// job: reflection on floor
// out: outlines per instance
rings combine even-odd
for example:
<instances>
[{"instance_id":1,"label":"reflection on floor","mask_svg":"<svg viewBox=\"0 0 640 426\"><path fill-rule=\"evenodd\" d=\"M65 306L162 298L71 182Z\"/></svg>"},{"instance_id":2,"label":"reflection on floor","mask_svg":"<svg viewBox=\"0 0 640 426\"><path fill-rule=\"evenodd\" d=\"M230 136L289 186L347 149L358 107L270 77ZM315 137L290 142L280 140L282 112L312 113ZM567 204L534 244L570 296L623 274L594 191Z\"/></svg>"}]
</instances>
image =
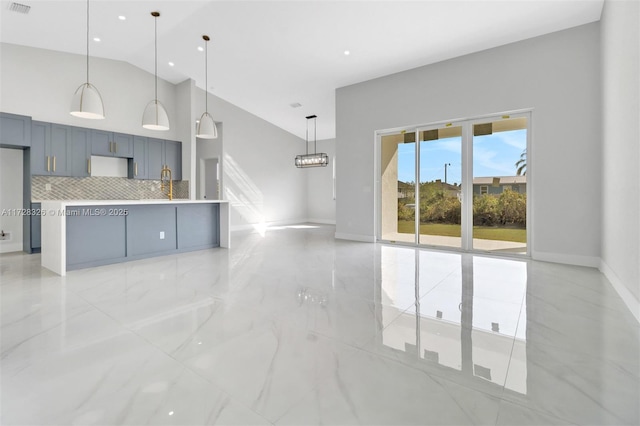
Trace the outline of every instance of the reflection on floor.
<instances>
[{"instance_id":1,"label":"reflection on floor","mask_svg":"<svg viewBox=\"0 0 640 426\"><path fill-rule=\"evenodd\" d=\"M514 242L510 241L492 240L473 238L473 246L475 250L486 251L510 253L526 254L526 243ZM444 247L461 248L461 237L457 237L436 235L430 235L420 234L420 244L424 245ZM388 232L383 235L382 239L386 241L400 242L414 244L415 242L415 234L392 232Z\"/></svg>"},{"instance_id":2,"label":"reflection on floor","mask_svg":"<svg viewBox=\"0 0 640 426\"><path fill-rule=\"evenodd\" d=\"M0 256L1 292L1 424L444 424L639 424L640 387L640 327L607 281L597 270L537 262L334 240L334 227L307 225L233 234L231 250L215 249L75 271L62 278L40 268L38 255L8 254Z\"/></svg>"}]
</instances>

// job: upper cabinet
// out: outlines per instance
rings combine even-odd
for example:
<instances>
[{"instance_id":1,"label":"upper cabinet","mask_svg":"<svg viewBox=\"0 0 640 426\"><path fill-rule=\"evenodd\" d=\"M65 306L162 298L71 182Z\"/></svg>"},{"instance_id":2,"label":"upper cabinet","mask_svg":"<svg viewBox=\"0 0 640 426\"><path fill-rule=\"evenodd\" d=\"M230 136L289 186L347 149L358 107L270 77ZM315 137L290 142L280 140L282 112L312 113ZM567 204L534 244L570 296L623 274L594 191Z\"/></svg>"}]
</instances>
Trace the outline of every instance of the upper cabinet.
<instances>
[{"instance_id":1,"label":"upper cabinet","mask_svg":"<svg viewBox=\"0 0 640 426\"><path fill-rule=\"evenodd\" d=\"M125 158L133 158L133 136L124 134L93 129L91 132L91 155L110 156Z\"/></svg>"},{"instance_id":2,"label":"upper cabinet","mask_svg":"<svg viewBox=\"0 0 640 426\"><path fill-rule=\"evenodd\" d=\"M133 160L129 162L129 177L136 179L148 179L148 142L146 137L134 136L133 139Z\"/></svg>"},{"instance_id":3,"label":"upper cabinet","mask_svg":"<svg viewBox=\"0 0 640 426\"><path fill-rule=\"evenodd\" d=\"M37 175L71 176L71 174L68 158L69 147L71 138L69 126L32 121L32 128L31 153L30 157L31 167L31 174Z\"/></svg>"},{"instance_id":4,"label":"upper cabinet","mask_svg":"<svg viewBox=\"0 0 640 426\"><path fill-rule=\"evenodd\" d=\"M166 166L172 171L172 180L182 180L182 144L179 142L152 138L148 138L148 179L154 179L159 180L161 176L161 170Z\"/></svg>"},{"instance_id":5,"label":"upper cabinet","mask_svg":"<svg viewBox=\"0 0 640 426\"><path fill-rule=\"evenodd\" d=\"M0 146L5 147L29 147L31 143L31 117L5 113L0 113Z\"/></svg>"},{"instance_id":6,"label":"upper cabinet","mask_svg":"<svg viewBox=\"0 0 640 426\"><path fill-rule=\"evenodd\" d=\"M91 176L91 155L128 158L128 178L159 180L162 168L169 167L172 173L172 180L182 180L182 146L181 142L118 133L36 121L30 121L29 135L31 148L30 155L31 174L60 176L83 177Z\"/></svg>"},{"instance_id":7,"label":"upper cabinet","mask_svg":"<svg viewBox=\"0 0 640 426\"><path fill-rule=\"evenodd\" d=\"M31 128L31 150L30 154L31 174L36 175L83 177L90 176L90 161L91 155L89 134L90 130L71 126L33 121Z\"/></svg>"}]
</instances>

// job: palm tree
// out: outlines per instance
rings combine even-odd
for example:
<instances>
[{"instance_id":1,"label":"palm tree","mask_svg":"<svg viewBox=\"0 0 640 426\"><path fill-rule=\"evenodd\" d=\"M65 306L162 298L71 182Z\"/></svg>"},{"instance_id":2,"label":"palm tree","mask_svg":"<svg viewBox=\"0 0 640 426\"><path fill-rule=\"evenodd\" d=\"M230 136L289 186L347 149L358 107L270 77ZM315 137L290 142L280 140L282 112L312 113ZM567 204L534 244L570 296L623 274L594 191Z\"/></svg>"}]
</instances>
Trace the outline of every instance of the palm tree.
<instances>
[{"instance_id":1,"label":"palm tree","mask_svg":"<svg viewBox=\"0 0 640 426\"><path fill-rule=\"evenodd\" d=\"M526 147L521 154L519 159L515 164L516 169L517 167L516 173L518 176L523 175L521 176L526 176L526 168L527 170L526 156L527 154Z\"/></svg>"}]
</instances>

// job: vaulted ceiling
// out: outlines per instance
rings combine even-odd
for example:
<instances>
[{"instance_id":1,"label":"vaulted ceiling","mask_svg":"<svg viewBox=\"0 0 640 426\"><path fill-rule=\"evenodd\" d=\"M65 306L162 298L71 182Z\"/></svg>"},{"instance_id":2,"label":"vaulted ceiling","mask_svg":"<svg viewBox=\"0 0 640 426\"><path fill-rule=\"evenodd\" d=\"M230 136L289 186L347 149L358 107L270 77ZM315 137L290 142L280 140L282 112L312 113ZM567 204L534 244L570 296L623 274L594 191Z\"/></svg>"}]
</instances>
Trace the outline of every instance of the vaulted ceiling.
<instances>
[{"instance_id":1,"label":"vaulted ceiling","mask_svg":"<svg viewBox=\"0 0 640 426\"><path fill-rule=\"evenodd\" d=\"M153 73L154 22L149 12L156 10L162 13L158 21L158 71L160 77L176 84L191 77L199 87L204 88L204 57L198 47L203 45L202 34L209 34L209 92L303 138L306 124L305 115L318 115L318 139L335 138L335 89L341 87L428 64L599 20L604 0L527 0L365 1L292 0L288 1L246 1L90 0L90 34L101 41L91 41L91 55L125 61ZM86 47L86 0L20 0L16 2L31 6L28 14L9 11L12 1L1 0L1 42L11 43L84 55ZM292 104L303 105L293 109Z\"/></svg>"}]
</instances>

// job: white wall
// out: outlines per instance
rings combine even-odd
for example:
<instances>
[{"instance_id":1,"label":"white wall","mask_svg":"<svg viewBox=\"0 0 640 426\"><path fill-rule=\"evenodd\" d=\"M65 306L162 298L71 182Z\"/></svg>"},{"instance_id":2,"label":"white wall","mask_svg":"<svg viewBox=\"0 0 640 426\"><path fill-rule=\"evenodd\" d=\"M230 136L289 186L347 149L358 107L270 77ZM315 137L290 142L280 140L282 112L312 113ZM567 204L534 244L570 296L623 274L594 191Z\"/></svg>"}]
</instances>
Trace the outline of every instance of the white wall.
<instances>
[{"instance_id":1,"label":"white wall","mask_svg":"<svg viewBox=\"0 0 640 426\"><path fill-rule=\"evenodd\" d=\"M0 42L1 71L0 76L0 84L1 90L0 111L30 116L35 120L100 129L173 140L177 140L176 109L176 86L161 79L158 80L158 98L167 109L172 129L164 132L153 131L142 128L142 115L146 104L154 98L154 75L125 62L91 57L90 66L90 82L97 87L103 99L106 118L102 120L88 120L69 115L72 97L76 90L86 79L86 56L20 46Z\"/></svg>"},{"instance_id":2,"label":"white wall","mask_svg":"<svg viewBox=\"0 0 640 426\"><path fill-rule=\"evenodd\" d=\"M23 150L14 149L0 148L0 211L7 209L14 209L21 210L23 206L23 187L22 183L23 165ZM18 251L22 251L23 247L23 217L17 214L8 213L0 215L0 227L5 233L10 232L10 240L0 241L0 253Z\"/></svg>"},{"instance_id":3,"label":"white wall","mask_svg":"<svg viewBox=\"0 0 640 426\"><path fill-rule=\"evenodd\" d=\"M306 178L300 176L299 171L293 163L302 143L300 138L270 123L215 96L209 96L209 111L216 122L222 122L224 128L222 168L223 198L229 200L232 207L231 220L232 230L259 224L304 222L307 217ZM204 91L196 87L193 98L199 107L198 112L193 118L193 123L204 111Z\"/></svg>"},{"instance_id":4,"label":"white wall","mask_svg":"<svg viewBox=\"0 0 640 426\"><path fill-rule=\"evenodd\" d=\"M335 214L336 202L334 198L333 181L335 162L335 139L317 140L317 152L321 152L326 153L329 157L329 165L326 167L321 167L305 169L299 169L299 174L304 175L307 179L307 198L308 220L315 223L320 223L335 224ZM298 154L305 153L304 144L298 148ZM310 151L313 149L310 142Z\"/></svg>"},{"instance_id":5,"label":"white wall","mask_svg":"<svg viewBox=\"0 0 640 426\"><path fill-rule=\"evenodd\" d=\"M338 89L336 94L337 139L337 237L373 241L375 234L374 211L374 132L378 130L489 114L533 107L533 144L528 160L533 189L532 253L535 258L595 266L599 265L600 249L600 195L601 190L599 24L595 23L519 42Z\"/></svg>"},{"instance_id":6,"label":"white wall","mask_svg":"<svg viewBox=\"0 0 640 426\"><path fill-rule=\"evenodd\" d=\"M636 1L607 1L605 3L601 22L602 30L602 93L603 101L602 118L603 124L602 135L603 179L602 202L602 270L640 321L640 174L639 169L640 155L640 4Z\"/></svg>"}]
</instances>

